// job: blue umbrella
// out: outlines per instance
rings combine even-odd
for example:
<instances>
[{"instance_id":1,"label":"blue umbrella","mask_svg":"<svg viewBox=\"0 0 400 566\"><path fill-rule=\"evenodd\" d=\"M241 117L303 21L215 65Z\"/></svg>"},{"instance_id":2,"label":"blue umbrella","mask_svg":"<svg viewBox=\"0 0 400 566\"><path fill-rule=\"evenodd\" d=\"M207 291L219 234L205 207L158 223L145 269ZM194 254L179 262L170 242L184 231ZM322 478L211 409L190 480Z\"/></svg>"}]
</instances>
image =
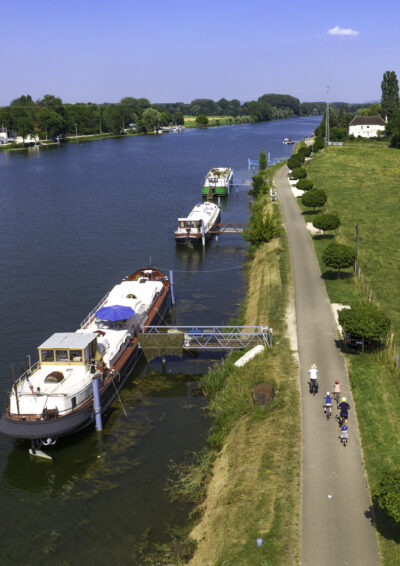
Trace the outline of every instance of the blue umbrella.
<instances>
[{"instance_id":1,"label":"blue umbrella","mask_svg":"<svg viewBox=\"0 0 400 566\"><path fill-rule=\"evenodd\" d=\"M136 312L132 308L128 306L116 305L106 306L101 308L96 312L96 316L102 320L109 321L117 321L129 319Z\"/></svg>"}]
</instances>

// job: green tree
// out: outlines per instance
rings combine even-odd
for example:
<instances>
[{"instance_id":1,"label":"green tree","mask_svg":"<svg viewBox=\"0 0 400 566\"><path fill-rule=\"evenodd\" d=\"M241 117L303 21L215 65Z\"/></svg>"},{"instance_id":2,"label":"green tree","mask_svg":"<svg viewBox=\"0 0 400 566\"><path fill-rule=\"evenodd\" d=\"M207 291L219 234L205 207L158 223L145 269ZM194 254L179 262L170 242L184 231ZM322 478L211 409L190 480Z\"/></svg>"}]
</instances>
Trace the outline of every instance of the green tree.
<instances>
[{"instance_id":1,"label":"green tree","mask_svg":"<svg viewBox=\"0 0 400 566\"><path fill-rule=\"evenodd\" d=\"M262 243L267 242L273 238L279 236L280 232L280 225L278 219L269 213L271 212L264 213L263 208L263 204L256 201L252 207L252 214L250 218L248 227L245 228L243 235L244 240L250 243L253 250L259 247Z\"/></svg>"},{"instance_id":2,"label":"green tree","mask_svg":"<svg viewBox=\"0 0 400 566\"><path fill-rule=\"evenodd\" d=\"M398 107L399 103L399 89L397 77L395 71L385 71L381 85L382 92L381 105L382 112L384 119L387 115L388 120L390 120L396 107Z\"/></svg>"},{"instance_id":3,"label":"green tree","mask_svg":"<svg viewBox=\"0 0 400 566\"><path fill-rule=\"evenodd\" d=\"M313 222L313 226L318 229L323 231L325 235L326 231L336 230L340 225L340 221L339 217L335 214L329 213L320 213L314 218Z\"/></svg>"},{"instance_id":4,"label":"green tree","mask_svg":"<svg viewBox=\"0 0 400 566\"><path fill-rule=\"evenodd\" d=\"M354 306L350 309L342 309L339 313L339 323L345 332L353 334L362 338L362 350L364 351L364 340L383 341L389 332L391 324L389 319L382 309L375 307L370 303L363 303Z\"/></svg>"},{"instance_id":5,"label":"green tree","mask_svg":"<svg viewBox=\"0 0 400 566\"><path fill-rule=\"evenodd\" d=\"M326 203L327 197L326 193L321 189L314 188L302 194L302 202L304 206L310 207L314 209L318 207L319 208L323 206Z\"/></svg>"},{"instance_id":6,"label":"green tree","mask_svg":"<svg viewBox=\"0 0 400 566\"><path fill-rule=\"evenodd\" d=\"M260 196L266 193L267 189L267 186L265 182L264 178L262 174L258 174L254 176L253 175L252 180L253 180L252 187L249 192L249 195L254 196L252 197L256 199Z\"/></svg>"},{"instance_id":7,"label":"green tree","mask_svg":"<svg viewBox=\"0 0 400 566\"><path fill-rule=\"evenodd\" d=\"M325 265L338 271L340 276L341 269L350 267L354 265L355 259L355 250L348 246L342 244L334 243L330 243L325 249L322 255L322 260Z\"/></svg>"},{"instance_id":8,"label":"green tree","mask_svg":"<svg viewBox=\"0 0 400 566\"><path fill-rule=\"evenodd\" d=\"M258 163L259 167L259 171L265 170L267 167L267 157L264 149L262 149L259 155L259 161Z\"/></svg>"},{"instance_id":9,"label":"green tree","mask_svg":"<svg viewBox=\"0 0 400 566\"><path fill-rule=\"evenodd\" d=\"M46 137L53 137L58 135L64 132L65 126L64 120L60 114L48 107L43 107L39 112L37 116L37 122L39 127L41 131L45 132Z\"/></svg>"},{"instance_id":10,"label":"green tree","mask_svg":"<svg viewBox=\"0 0 400 566\"><path fill-rule=\"evenodd\" d=\"M184 116L182 112L175 112L172 117L175 124L180 125L184 125Z\"/></svg>"},{"instance_id":11,"label":"green tree","mask_svg":"<svg viewBox=\"0 0 400 566\"><path fill-rule=\"evenodd\" d=\"M299 155L295 154L293 154L288 160L287 164L290 169L292 170L301 166L302 163L300 158Z\"/></svg>"},{"instance_id":12,"label":"green tree","mask_svg":"<svg viewBox=\"0 0 400 566\"><path fill-rule=\"evenodd\" d=\"M296 168L292 170L292 175L295 179L299 179L306 178L307 174L306 170L304 168L300 167L296 167Z\"/></svg>"},{"instance_id":13,"label":"green tree","mask_svg":"<svg viewBox=\"0 0 400 566\"><path fill-rule=\"evenodd\" d=\"M297 182L296 187L300 190L301 190L305 191L310 190L313 188L313 184L311 180L304 178L302 179L301 179Z\"/></svg>"},{"instance_id":14,"label":"green tree","mask_svg":"<svg viewBox=\"0 0 400 566\"><path fill-rule=\"evenodd\" d=\"M172 121L172 116L167 112L161 112L161 117L162 125L164 126L168 126Z\"/></svg>"},{"instance_id":15,"label":"green tree","mask_svg":"<svg viewBox=\"0 0 400 566\"><path fill-rule=\"evenodd\" d=\"M320 149L324 148L325 144L324 138L321 136L317 136L315 139L313 144L312 147L314 153L318 152Z\"/></svg>"},{"instance_id":16,"label":"green tree","mask_svg":"<svg viewBox=\"0 0 400 566\"><path fill-rule=\"evenodd\" d=\"M203 115L205 114L201 114L196 117L196 122L198 126L203 127L207 126L209 121L207 116Z\"/></svg>"},{"instance_id":17,"label":"green tree","mask_svg":"<svg viewBox=\"0 0 400 566\"><path fill-rule=\"evenodd\" d=\"M372 497L374 504L384 511L397 523L400 523L400 471L395 471L393 472L385 473L382 479L375 489L372 493Z\"/></svg>"},{"instance_id":18,"label":"green tree","mask_svg":"<svg viewBox=\"0 0 400 566\"><path fill-rule=\"evenodd\" d=\"M156 109L152 108L147 108L143 113L143 120L146 127L147 131L151 131L155 127L160 125L162 121L161 115Z\"/></svg>"}]
</instances>

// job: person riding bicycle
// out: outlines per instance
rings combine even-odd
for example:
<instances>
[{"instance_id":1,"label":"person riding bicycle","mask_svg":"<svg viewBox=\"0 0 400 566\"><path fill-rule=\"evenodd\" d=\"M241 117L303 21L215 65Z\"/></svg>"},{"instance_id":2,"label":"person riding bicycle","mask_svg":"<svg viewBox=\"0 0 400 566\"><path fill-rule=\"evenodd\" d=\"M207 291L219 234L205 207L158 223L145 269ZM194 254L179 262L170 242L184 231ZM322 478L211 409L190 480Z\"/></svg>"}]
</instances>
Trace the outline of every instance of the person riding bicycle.
<instances>
[{"instance_id":1,"label":"person riding bicycle","mask_svg":"<svg viewBox=\"0 0 400 566\"><path fill-rule=\"evenodd\" d=\"M342 400L338 407L340 410L340 418L342 426L347 424L348 414L348 410L350 409L350 405L347 402L347 401L346 397L342 397Z\"/></svg>"},{"instance_id":2,"label":"person riding bicycle","mask_svg":"<svg viewBox=\"0 0 400 566\"><path fill-rule=\"evenodd\" d=\"M331 392L327 392L325 398L325 404L324 411L325 413L330 412L331 414L332 410L332 399L330 393Z\"/></svg>"},{"instance_id":3,"label":"person riding bicycle","mask_svg":"<svg viewBox=\"0 0 400 566\"><path fill-rule=\"evenodd\" d=\"M341 428L341 441L347 443L348 439L348 427L345 425L344 424Z\"/></svg>"},{"instance_id":4,"label":"person riding bicycle","mask_svg":"<svg viewBox=\"0 0 400 566\"><path fill-rule=\"evenodd\" d=\"M337 404L339 404L340 395L341 391L340 383L338 379L335 380L334 389L334 397L336 401Z\"/></svg>"},{"instance_id":5,"label":"person riding bicycle","mask_svg":"<svg viewBox=\"0 0 400 566\"><path fill-rule=\"evenodd\" d=\"M310 391L311 393L314 387L315 387L316 392L318 392L318 373L317 364L313 363L308 371L309 375L309 379Z\"/></svg>"}]
</instances>

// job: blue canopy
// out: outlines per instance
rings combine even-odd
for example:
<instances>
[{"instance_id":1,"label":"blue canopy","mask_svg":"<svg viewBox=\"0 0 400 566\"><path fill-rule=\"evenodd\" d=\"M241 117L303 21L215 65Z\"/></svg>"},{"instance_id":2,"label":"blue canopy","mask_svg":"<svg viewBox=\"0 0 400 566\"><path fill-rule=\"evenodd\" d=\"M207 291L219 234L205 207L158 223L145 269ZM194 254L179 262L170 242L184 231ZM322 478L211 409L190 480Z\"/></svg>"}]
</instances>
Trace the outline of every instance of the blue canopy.
<instances>
[{"instance_id":1,"label":"blue canopy","mask_svg":"<svg viewBox=\"0 0 400 566\"><path fill-rule=\"evenodd\" d=\"M111 305L100 308L96 313L96 316L102 320L109 321L116 321L125 320L130 318L136 313L132 308L128 306L116 305Z\"/></svg>"}]
</instances>

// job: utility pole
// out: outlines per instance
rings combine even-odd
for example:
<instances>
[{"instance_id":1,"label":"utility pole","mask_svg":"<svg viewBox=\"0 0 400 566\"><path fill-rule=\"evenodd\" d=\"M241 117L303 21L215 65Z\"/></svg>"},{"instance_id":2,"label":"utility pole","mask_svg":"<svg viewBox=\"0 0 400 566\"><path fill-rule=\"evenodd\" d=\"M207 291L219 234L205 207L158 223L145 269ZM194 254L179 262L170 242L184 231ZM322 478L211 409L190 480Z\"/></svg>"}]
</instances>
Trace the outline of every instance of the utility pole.
<instances>
[{"instance_id":1,"label":"utility pole","mask_svg":"<svg viewBox=\"0 0 400 566\"><path fill-rule=\"evenodd\" d=\"M325 145L328 146L329 144L329 103L328 99L329 91L329 85L327 85L326 109L326 113L325 136Z\"/></svg>"}]
</instances>

